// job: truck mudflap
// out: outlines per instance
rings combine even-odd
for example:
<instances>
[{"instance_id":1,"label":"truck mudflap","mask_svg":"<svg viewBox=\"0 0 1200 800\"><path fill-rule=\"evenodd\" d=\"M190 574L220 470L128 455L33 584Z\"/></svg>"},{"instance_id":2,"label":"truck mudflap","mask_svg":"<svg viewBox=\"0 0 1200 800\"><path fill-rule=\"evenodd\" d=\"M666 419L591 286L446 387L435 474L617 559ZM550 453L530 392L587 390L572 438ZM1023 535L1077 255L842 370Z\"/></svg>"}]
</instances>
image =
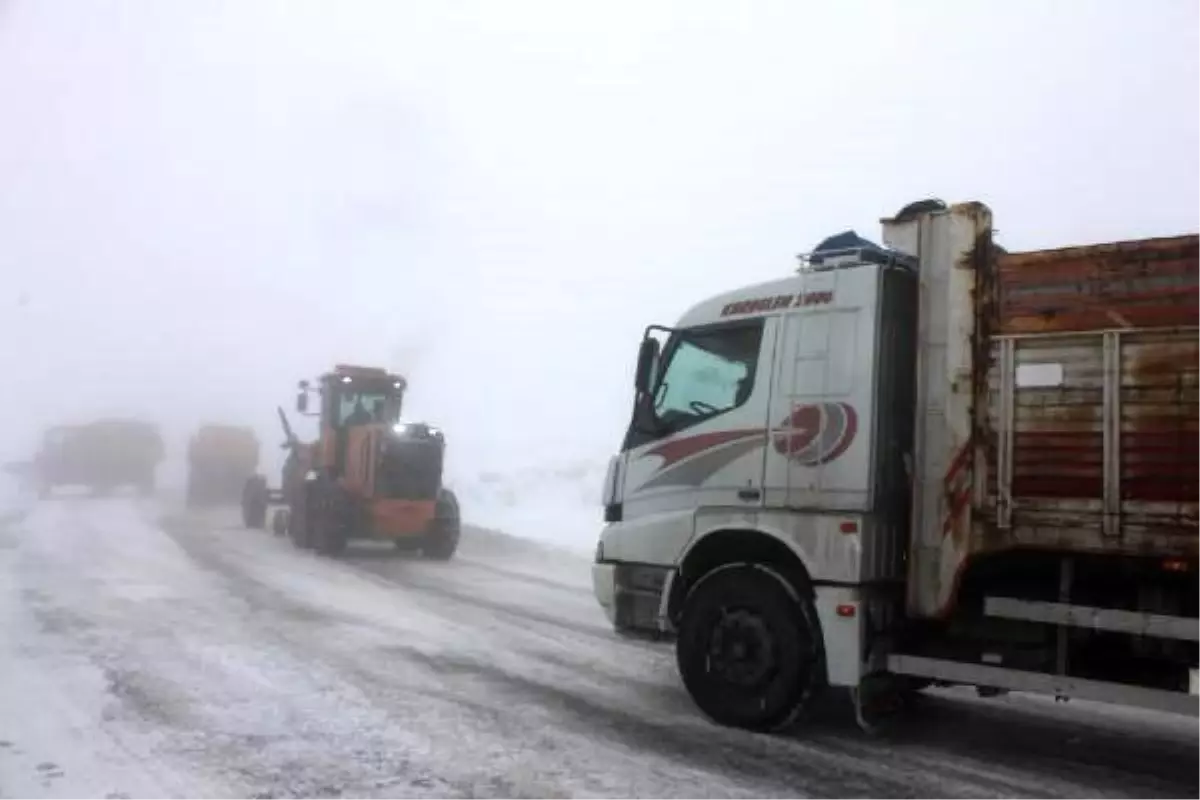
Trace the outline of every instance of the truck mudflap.
<instances>
[{"instance_id":1,"label":"truck mudflap","mask_svg":"<svg viewBox=\"0 0 1200 800\"><path fill-rule=\"evenodd\" d=\"M1104 681L1099 681L964 662L910 655L892 654L888 660L888 668L894 674L925 678L947 683L997 688L1067 699L1076 699L1128 706L1189 716L1200 716L1200 698L1196 690L1196 669L1189 670L1189 692L1163 690Z\"/></svg>"},{"instance_id":2,"label":"truck mudflap","mask_svg":"<svg viewBox=\"0 0 1200 800\"><path fill-rule=\"evenodd\" d=\"M821 628L825 658L828 685L835 687L857 687L863 679L865 668L864 640L865 636L864 617L868 609L858 587L837 585L819 585L814 587L813 602Z\"/></svg>"}]
</instances>

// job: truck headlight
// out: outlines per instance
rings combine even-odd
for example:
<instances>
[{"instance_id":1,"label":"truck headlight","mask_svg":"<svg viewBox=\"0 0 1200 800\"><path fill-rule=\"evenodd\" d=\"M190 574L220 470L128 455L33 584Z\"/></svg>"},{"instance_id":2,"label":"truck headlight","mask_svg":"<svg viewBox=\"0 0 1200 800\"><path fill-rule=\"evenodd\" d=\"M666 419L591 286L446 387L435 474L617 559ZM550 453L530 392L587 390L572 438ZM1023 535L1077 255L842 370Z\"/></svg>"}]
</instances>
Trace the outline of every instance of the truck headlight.
<instances>
[{"instance_id":1,"label":"truck headlight","mask_svg":"<svg viewBox=\"0 0 1200 800\"><path fill-rule=\"evenodd\" d=\"M442 438L442 433L440 429L423 423L409 423L402 422L394 424L392 430L398 436L419 436L425 438Z\"/></svg>"}]
</instances>

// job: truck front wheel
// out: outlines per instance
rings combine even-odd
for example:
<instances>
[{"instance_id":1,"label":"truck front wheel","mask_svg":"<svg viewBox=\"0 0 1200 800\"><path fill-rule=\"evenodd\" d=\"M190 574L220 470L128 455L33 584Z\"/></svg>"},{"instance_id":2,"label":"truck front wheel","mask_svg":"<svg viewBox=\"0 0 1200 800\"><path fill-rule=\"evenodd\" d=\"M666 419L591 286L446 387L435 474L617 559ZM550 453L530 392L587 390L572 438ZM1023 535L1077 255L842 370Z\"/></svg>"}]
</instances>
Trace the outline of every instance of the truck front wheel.
<instances>
[{"instance_id":1,"label":"truck front wheel","mask_svg":"<svg viewBox=\"0 0 1200 800\"><path fill-rule=\"evenodd\" d=\"M802 587L796 587L772 569L760 565L738 564L718 568L700 579L685 598L676 650L678 667L685 687L701 710L718 724L758 731L780 730L794 723L823 682L822 645L816 614Z\"/></svg>"},{"instance_id":2,"label":"truck front wheel","mask_svg":"<svg viewBox=\"0 0 1200 800\"><path fill-rule=\"evenodd\" d=\"M448 561L452 559L457 549L461 533L461 523L458 502L454 493L447 489L441 489L437 501L434 520L431 522L430 529L425 533L421 547L426 558L441 561Z\"/></svg>"},{"instance_id":3,"label":"truck front wheel","mask_svg":"<svg viewBox=\"0 0 1200 800\"><path fill-rule=\"evenodd\" d=\"M329 481L319 480L310 484L308 494L309 503L306 523L308 540L311 546L318 554L332 557L340 555L346 547L349 530L349 510L346 498L341 488Z\"/></svg>"},{"instance_id":4,"label":"truck front wheel","mask_svg":"<svg viewBox=\"0 0 1200 800\"><path fill-rule=\"evenodd\" d=\"M310 538L310 526L311 518L308 505L305 501L305 495L302 494L299 504L288 506L287 535L297 549L311 549L312 545Z\"/></svg>"}]
</instances>

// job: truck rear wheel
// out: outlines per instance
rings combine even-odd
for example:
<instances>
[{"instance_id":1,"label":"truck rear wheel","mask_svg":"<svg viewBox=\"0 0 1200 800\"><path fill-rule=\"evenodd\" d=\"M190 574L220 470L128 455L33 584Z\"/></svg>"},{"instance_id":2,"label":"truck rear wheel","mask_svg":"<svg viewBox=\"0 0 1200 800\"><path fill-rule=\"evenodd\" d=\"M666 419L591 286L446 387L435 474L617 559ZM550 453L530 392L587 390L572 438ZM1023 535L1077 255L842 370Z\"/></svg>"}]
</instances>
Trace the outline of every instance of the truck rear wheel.
<instances>
[{"instance_id":1,"label":"truck rear wheel","mask_svg":"<svg viewBox=\"0 0 1200 800\"><path fill-rule=\"evenodd\" d=\"M685 687L700 709L718 724L758 731L780 730L795 722L823 681L821 636L816 614L802 587L795 587L772 569L760 565L736 564L716 569L700 579L685 598L676 649L677 663Z\"/></svg>"},{"instance_id":2,"label":"truck rear wheel","mask_svg":"<svg viewBox=\"0 0 1200 800\"><path fill-rule=\"evenodd\" d=\"M439 493L434 516L429 532L425 533L421 548L425 557L433 560L446 561L452 559L457 549L461 533L461 523L457 498L450 490L442 489Z\"/></svg>"},{"instance_id":3,"label":"truck rear wheel","mask_svg":"<svg viewBox=\"0 0 1200 800\"><path fill-rule=\"evenodd\" d=\"M255 475L247 479L243 487L242 500L242 513L245 526L252 529L265 529L269 491L264 477Z\"/></svg>"}]
</instances>

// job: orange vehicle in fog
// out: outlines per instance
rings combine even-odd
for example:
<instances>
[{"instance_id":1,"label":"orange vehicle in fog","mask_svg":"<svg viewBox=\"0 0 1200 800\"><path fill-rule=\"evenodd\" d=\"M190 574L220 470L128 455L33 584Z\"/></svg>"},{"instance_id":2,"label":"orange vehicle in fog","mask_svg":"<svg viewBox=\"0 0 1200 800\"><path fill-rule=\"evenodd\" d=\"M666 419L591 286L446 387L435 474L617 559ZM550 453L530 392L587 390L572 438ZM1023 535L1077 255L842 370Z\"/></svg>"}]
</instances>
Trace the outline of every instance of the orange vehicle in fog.
<instances>
[{"instance_id":1,"label":"orange vehicle in fog","mask_svg":"<svg viewBox=\"0 0 1200 800\"><path fill-rule=\"evenodd\" d=\"M280 408L289 454L284 466L280 491L273 493L259 475L247 482L243 498L244 516L249 527L265 527L267 507L273 498L285 506L275 530L287 533L296 545L329 555L339 554L350 539L389 540L402 549L421 550L427 557L448 561L457 549L460 527L456 495L442 485L445 439L440 429L425 423L403 421L401 413L406 380L379 368L339 365L319 379L315 387L302 380L296 404L299 413L307 413L310 394L319 398L319 437L315 443L300 443Z\"/></svg>"}]
</instances>

